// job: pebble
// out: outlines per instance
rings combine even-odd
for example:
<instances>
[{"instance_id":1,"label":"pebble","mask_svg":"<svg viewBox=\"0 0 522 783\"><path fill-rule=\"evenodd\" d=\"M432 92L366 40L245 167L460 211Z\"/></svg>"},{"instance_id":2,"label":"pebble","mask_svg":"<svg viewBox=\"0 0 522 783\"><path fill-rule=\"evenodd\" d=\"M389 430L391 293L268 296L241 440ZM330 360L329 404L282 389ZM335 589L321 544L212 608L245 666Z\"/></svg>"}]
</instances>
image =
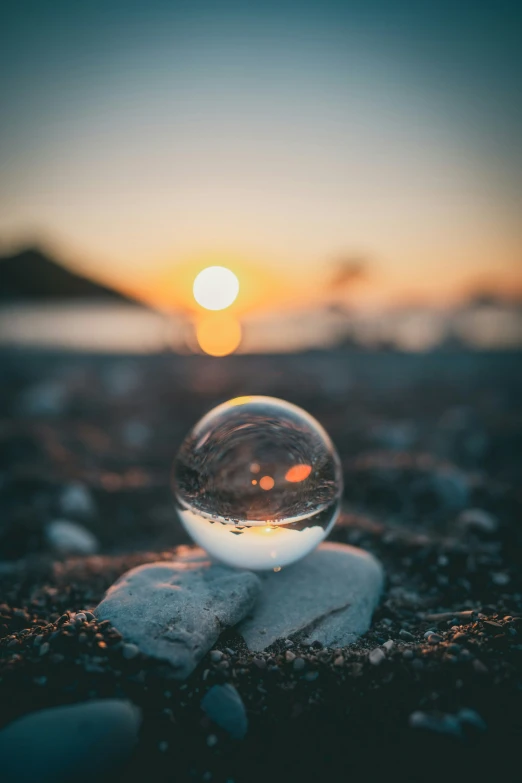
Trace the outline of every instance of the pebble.
<instances>
[{"instance_id":1,"label":"pebble","mask_svg":"<svg viewBox=\"0 0 522 783\"><path fill-rule=\"evenodd\" d=\"M76 482L69 485L64 488L60 497L60 508L62 513L67 517L70 515L76 515L84 517L92 516L96 512L96 507L90 491L85 485L79 482Z\"/></svg>"},{"instance_id":2,"label":"pebble","mask_svg":"<svg viewBox=\"0 0 522 783\"><path fill-rule=\"evenodd\" d=\"M460 632L458 632L453 636L453 640L452 641L457 643L462 644L468 641L469 639L468 635L464 633Z\"/></svg>"},{"instance_id":3,"label":"pebble","mask_svg":"<svg viewBox=\"0 0 522 783\"><path fill-rule=\"evenodd\" d=\"M141 711L129 701L114 699L105 699L37 711L18 719L0 731L0 765L2 782L37 783L84 783L100 778L104 779L109 772L118 776L120 768L130 755L137 741L141 720Z\"/></svg>"},{"instance_id":4,"label":"pebble","mask_svg":"<svg viewBox=\"0 0 522 783\"><path fill-rule=\"evenodd\" d=\"M304 670L306 663L305 665L305 660L302 658L296 658L293 662L293 667L295 671L300 671Z\"/></svg>"},{"instance_id":5,"label":"pebble","mask_svg":"<svg viewBox=\"0 0 522 783\"><path fill-rule=\"evenodd\" d=\"M443 641L443 639L440 635L435 633L431 633L428 637L427 639L428 643L433 645L438 644Z\"/></svg>"},{"instance_id":6,"label":"pebble","mask_svg":"<svg viewBox=\"0 0 522 783\"><path fill-rule=\"evenodd\" d=\"M457 717L449 714L433 714L421 711L414 711L409 718L409 726L414 729L419 729L442 734L447 734L460 737L462 732L460 722Z\"/></svg>"},{"instance_id":7,"label":"pebble","mask_svg":"<svg viewBox=\"0 0 522 783\"><path fill-rule=\"evenodd\" d=\"M212 650L210 653L210 660L214 663L218 663L222 660L223 656L222 652L218 650Z\"/></svg>"},{"instance_id":8,"label":"pebble","mask_svg":"<svg viewBox=\"0 0 522 783\"><path fill-rule=\"evenodd\" d=\"M64 519L56 519L48 524L45 529L45 534L47 542L51 548L56 552L63 555L91 555L97 552L99 548L99 542L95 535L88 530L81 524Z\"/></svg>"},{"instance_id":9,"label":"pebble","mask_svg":"<svg viewBox=\"0 0 522 783\"><path fill-rule=\"evenodd\" d=\"M134 643L142 653L168 662L173 666L175 678L185 679L214 644L225 626L231 628L253 609L260 587L259 579L251 572L233 570L220 565L212 565L201 549L186 548L177 559L142 565L124 574L107 592L105 597L94 612L99 620L109 620L127 641Z\"/></svg>"},{"instance_id":10,"label":"pebble","mask_svg":"<svg viewBox=\"0 0 522 783\"><path fill-rule=\"evenodd\" d=\"M487 731L487 725L483 719L475 710L468 708L463 708L457 713L457 717L461 724L464 724L480 731Z\"/></svg>"},{"instance_id":11,"label":"pebble","mask_svg":"<svg viewBox=\"0 0 522 783\"><path fill-rule=\"evenodd\" d=\"M415 637L408 631L404 629L400 629L399 636L402 640L407 641L415 641Z\"/></svg>"},{"instance_id":12,"label":"pebble","mask_svg":"<svg viewBox=\"0 0 522 783\"><path fill-rule=\"evenodd\" d=\"M373 665L380 665L385 659L385 654L380 648L376 648L370 652L368 656L369 662Z\"/></svg>"},{"instance_id":13,"label":"pebble","mask_svg":"<svg viewBox=\"0 0 522 783\"><path fill-rule=\"evenodd\" d=\"M248 721L245 708L240 695L233 685L227 683L223 685L215 685L206 693L201 702L201 707L208 717L217 725L226 731L235 739L243 739L247 732L248 726Z\"/></svg>"},{"instance_id":14,"label":"pebble","mask_svg":"<svg viewBox=\"0 0 522 783\"><path fill-rule=\"evenodd\" d=\"M276 574L269 572L260 574L262 591L253 615L242 622L238 629L250 650L262 651L278 640L299 634L301 641L318 643L322 646L341 647L352 643L369 628L373 611L380 597L384 578L382 567L374 557L363 551L347 545L327 543L322 545L302 561L286 568Z\"/></svg>"},{"instance_id":15,"label":"pebble","mask_svg":"<svg viewBox=\"0 0 522 783\"><path fill-rule=\"evenodd\" d=\"M504 627L500 623L492 621L488 621L484 620L483 623L484 630L491 635L495 635L504 632Z\"/></svg>"},{"instance_id":16,"label":"pebble","mask_svg":"<svg viewBox=\"0 0 522 783\"><path fill-rule=\"evenodd\" d=\"M390 652L394 646L394 641L390 639L385 642L384 641L383 647L387 650L385 651Z\"/></svg>"},{"instance_id":17,"label":"pebble","mask_svg":"<svg viewBox=\"0 0 522 783\"><path fill-rule=\"evenodd\" d=\"M457 524L467 529L480 531L486 533L494 533L498 527L498 523L497 519L487 512L478 508L470 508L462 512L457 519Z\"/></svg>"}]
</instances>

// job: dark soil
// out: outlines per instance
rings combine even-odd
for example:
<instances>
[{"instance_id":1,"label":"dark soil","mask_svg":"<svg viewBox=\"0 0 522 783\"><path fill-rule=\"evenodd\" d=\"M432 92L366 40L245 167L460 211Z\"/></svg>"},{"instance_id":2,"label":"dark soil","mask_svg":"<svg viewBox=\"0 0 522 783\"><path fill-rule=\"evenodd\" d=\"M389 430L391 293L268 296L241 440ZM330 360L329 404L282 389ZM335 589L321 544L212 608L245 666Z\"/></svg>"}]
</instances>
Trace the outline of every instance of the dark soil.
<instances>
[{"instance_id":1,"label":"dark soil","mask_svg":"<svg viewBox=\"0 0 522 783\"><path fill-rule=\"evenodd\" d=\"M166 781L343 780L426 780L519 780L522 721L522 370L519 354L440 353L429 356L327 353L277 357L234 357L222 360L169 356L129 358L10 353L0 355L0 727L22 714L41 708L101 697L127 697L143 709L144 720L137 753L120 779ZM268 654L251 655L232 628L215 645L224 655L208 655L185 684L173 680L168 666L143 656L124 658L122 638L109 624L75 618L74 613L94 608L113 581L124 571L140 563L171 557L174 547L189 543L176 519L170 487L170 468L183 436L205 411L227 398L252 393L280 396L302 406L319 419L333 437L344 464L345 512L330 538L363 547L381 558L387 574L386 590L369 633L356 645L341 649L304 648L281 639ZM100 556L59 560L46 548L45 523L64 516L59 497L73 481L87 486L95 507L66 514L89 528L101 542ZM245 740L234 741L205 717L199 703L210 685L232 681L246 705L250 726ZM385 659L373 664L368 654L381 646Z\"/></svg>"}]
</instances>

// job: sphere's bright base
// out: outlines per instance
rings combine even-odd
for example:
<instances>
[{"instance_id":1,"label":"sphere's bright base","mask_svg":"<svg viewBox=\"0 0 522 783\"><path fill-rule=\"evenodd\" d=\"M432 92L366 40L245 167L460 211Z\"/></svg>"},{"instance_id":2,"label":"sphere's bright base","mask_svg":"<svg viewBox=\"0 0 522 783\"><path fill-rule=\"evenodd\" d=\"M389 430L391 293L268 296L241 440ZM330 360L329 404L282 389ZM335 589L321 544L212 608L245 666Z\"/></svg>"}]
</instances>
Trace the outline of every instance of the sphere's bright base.
<instances>
[{"instance_id":1,"label":"sphere's bright base","mask_svg":"<svg viewBox=\"0 0 522 783\"><path fill-rule=\"evenodd\" d=\"M185 528L194 541L211 554L213 558L229 566L253 570L277 570L301 559L318 546L325 536L325 530L319 525L313 525L300 530L288 528L283 525L249 526L239 526L210 520L188 509L179 509L178 513ZM331 525L335 523L337 511L333 511Z\"/></svg>"}]
</instances>

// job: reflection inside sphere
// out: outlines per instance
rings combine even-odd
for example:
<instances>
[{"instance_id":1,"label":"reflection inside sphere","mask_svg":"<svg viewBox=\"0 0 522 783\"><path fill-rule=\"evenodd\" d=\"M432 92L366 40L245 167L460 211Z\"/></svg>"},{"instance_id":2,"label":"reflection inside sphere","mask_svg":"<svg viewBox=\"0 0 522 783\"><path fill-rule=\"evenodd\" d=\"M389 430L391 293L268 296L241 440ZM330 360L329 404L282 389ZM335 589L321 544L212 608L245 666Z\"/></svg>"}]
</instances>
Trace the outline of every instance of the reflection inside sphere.
<instances>
[{"instance_id":1,"label":"reflection inside sphere","mask_svg":"<svg viewBox=\"0 0 522 783\"><path fill-rule=\"evenodd\" d=\"M278 399L265 397L241 397L218 406L200 420L182 444L174 465L173 482L180 517L189 534L216 559L233 566L255 569L279 569L305 556L326 537L337 517L342 489L341 471L338 457L329 437L317 421L300 408Z\"/></svg>"}]
</instances>

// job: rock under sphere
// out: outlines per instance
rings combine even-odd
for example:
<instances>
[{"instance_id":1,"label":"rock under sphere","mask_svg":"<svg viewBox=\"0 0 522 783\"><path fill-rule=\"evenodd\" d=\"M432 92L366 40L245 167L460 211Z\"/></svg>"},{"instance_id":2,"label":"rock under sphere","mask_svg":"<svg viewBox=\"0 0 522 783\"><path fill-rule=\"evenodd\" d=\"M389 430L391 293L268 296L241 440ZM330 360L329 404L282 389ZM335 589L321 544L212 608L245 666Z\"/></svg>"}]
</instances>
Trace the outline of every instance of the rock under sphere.
<instances>
[{"instance_id":1,"label":"rock under sphere","mask_svg":"<svg viewBox=\"0 0 522 783\"><path fill-rule=\"evenodd\" d=\"M241 623L238 629L252 651L262 651L277 640L294 636L305 642L319 641L326 646L343 646L351 643L368 630L373 612L379 600L384 580L382 567L374 557L365 551L341 544L325 543L303 560L277 573L271 572L259 574L262 584L262 591L252 614Z\"/></svg>"},{"instance_id":2,"label":"rock under sphere","mask_svg":"<svg viewBox=\"0 0 522 783\"><path fill-rule=\"evenodd\" d=\"M0 778L3 783L66 783L87 781L106 776L110 772L117 775L120 768L129 757L137 740L141 721L141 710L128 701L115 699L106 699L42 710L28 714L11 723L0 732Z\"/></svg>"},{"instance_id":3,"label":"rock under sphere","mask_svg":"<svg viewBox=\"0 0 522 783\"><path fill-rule=\"evenodd\" d=\"M134 642L142 653L168 661L174 668L176 677L183 679L189 675L226 627L234 626L252 610L260 589L260 581L256 575L247 571L236 571L210 562L202 550L189 550L171 562L157 562L138 567L123 575L109 590L95 611L100 620L108 619L127 641Z\"/></svg>"}]
</instances>

